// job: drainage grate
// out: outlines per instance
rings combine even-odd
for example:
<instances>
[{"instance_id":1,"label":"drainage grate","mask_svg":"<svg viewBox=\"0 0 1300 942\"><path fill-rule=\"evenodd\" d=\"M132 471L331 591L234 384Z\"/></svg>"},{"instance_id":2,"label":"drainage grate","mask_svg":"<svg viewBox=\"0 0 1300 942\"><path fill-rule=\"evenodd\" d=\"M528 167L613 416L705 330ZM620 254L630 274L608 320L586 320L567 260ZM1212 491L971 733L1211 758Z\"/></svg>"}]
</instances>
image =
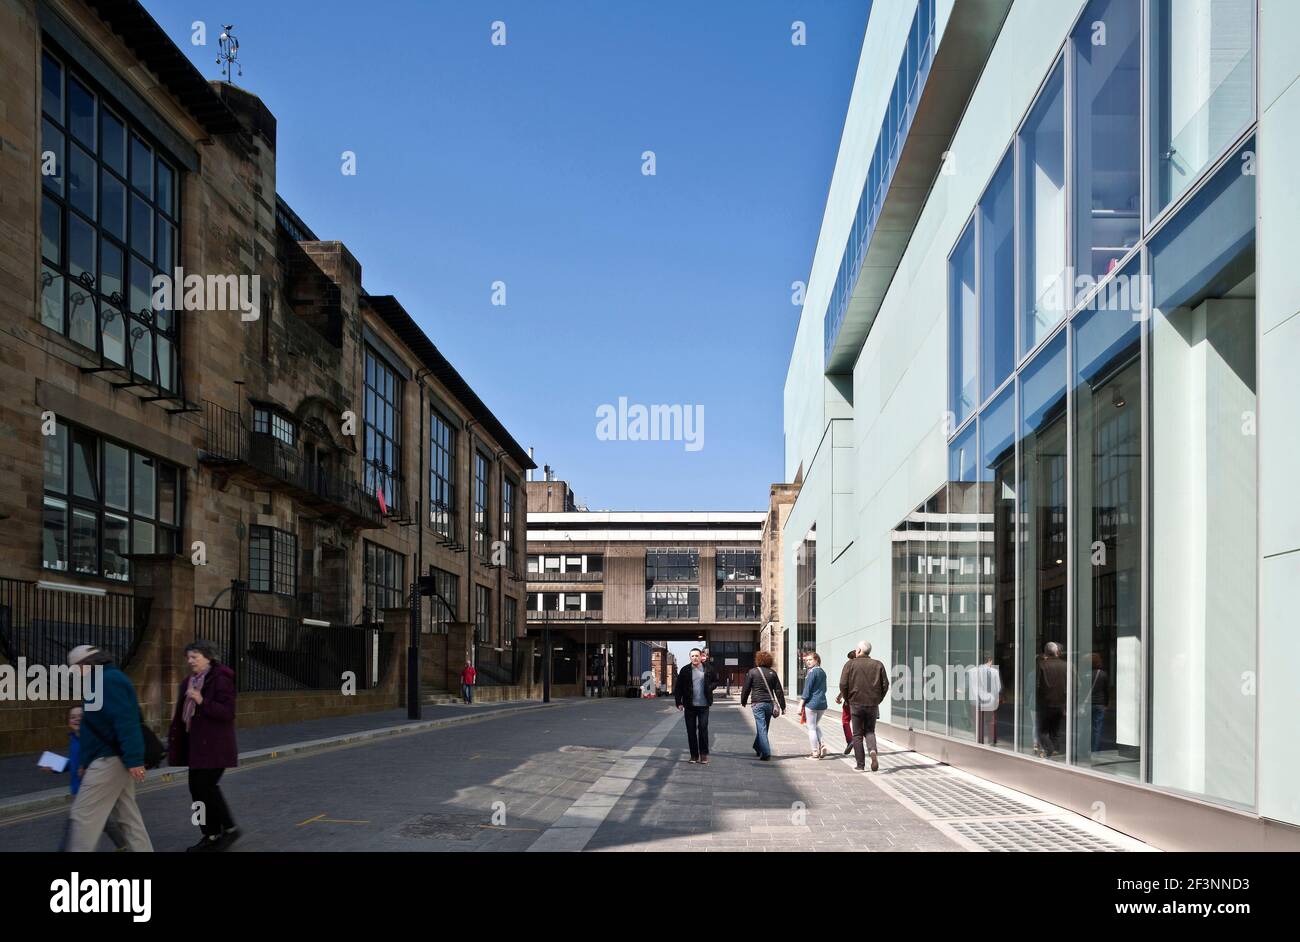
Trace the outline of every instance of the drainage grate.
<instances>
[{"instance_id":1,"label":"drainage grate","mask_svg":"<svg viewBox=\"0 0 1300 942\"><path fill-rule=\"evenodd\" d=\"M460 814L423 814L403 824L399 830L399 836L409 838L460 841L471 841L483 832L485 823L481 816Z\"/></svg>"},{"instance_id":2,"label":"drainage grate","mask_svg":"<svg viewBox=\"0 0 1300 942\"><path fill-rule=\"evenodd\" d=\"M928 776L892 776L888 781L889 787L933 817L943 819L952 818L995 817L1042 814L1040 810L1020 802L945 774L933 766L934 771Z\"/></svg>"},{"instance_id":3,"label":"drainage grate","mask_svg":"<svg viewBox=\"0 0 1300 942\"><path fill-rule=\"evenodd\" d=\"M1048 818L1005 821L971 821L951 822L946 825L962 837L990 852L1027 852L1050 851L1093 852L1115 852L1123 849L1072 825Z\"/></svg>"}]
</instances>

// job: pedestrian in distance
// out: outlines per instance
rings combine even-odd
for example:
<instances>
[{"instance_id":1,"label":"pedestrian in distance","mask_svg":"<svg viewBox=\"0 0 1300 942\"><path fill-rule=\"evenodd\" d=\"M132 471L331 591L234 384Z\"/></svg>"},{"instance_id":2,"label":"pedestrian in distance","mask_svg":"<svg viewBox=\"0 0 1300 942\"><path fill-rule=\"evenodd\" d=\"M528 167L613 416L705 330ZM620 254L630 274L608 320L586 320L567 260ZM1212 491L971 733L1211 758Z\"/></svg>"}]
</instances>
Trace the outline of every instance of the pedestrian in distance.
<instances>
[{"instance_id":1,"label":"pedestrian in distance","mask_svg":"<svg viewBox=\"0 0 1300 942\"><path fill-rule=\"evenodd\" d=\"M110 656L91 645L79 645L69 652L68 665L79 668L84 677L90 677L97 667L102 671L94 702L84 703L79 739L79 786L70 810L67 849L72 852L93 852L110 819L115 821L129 850L133 852L152 852L153 848L136 800L135 785L144 780L146 769L145 742L136 692L127 675L114 665Z\"/></svg>"},{"instance_id":2,"label":"pedestrian in distance","mask_svg":"<svg viewBox=\"0 0 1300 942\"><path fill-rule=\"evenodd\" d=\"M719 682L717 676L704 660L702 651L696 647L690 650L690 663L681 669L674 685L674 696L677 709L684 713L691 764L709 764L709 710L713 702L713 693Z\"/></svg>"},{"instance_id":3,"label":"pedestrian in distance","mask_svg":"<svg viewBox=\"0 0 1300 942\"><path fill-rule=\"evenodd\" d=\"M461 673L461 679L462 696L464 703L468 705L473 703L473 695L477 672L470 661L466 661L464 668Z\"/></svg>"},{"instance_id":4,"label":"pedestrian in distance","mask_svg":"<svg viewBox=\"0 0 1300 942\"><path fill-rule=\"evenodd\" d=\"M811 750L809 759L819 759L827 755L827 748L822 740L818 723L828 708L827 699L827 680L825 672L821 666L821 656L815 652L807 652L804 656L804 661L807 671L801 698L801 719L806 724Z\"/></svg>"},{"instance_id":5,"label":"pedestrian in distance","mask_svg":"<svg viewBox=\"0 0 1300 942\"><path fill-rule=\"evenodd\" d=\"M81 782L80 752L81 754L80 733L83 710L82 706L73 706L68 712L68 755L64 771L70 775L70 792L74 799L78 792ZM118 851L127 849L126 839L111 812L105 826L105 832ZM59 852L67 851L71 827L71 817L65 823L64 831L59 846ZM45 772L55 774L55 770L47 766L40 766Z\"/></svg>"},{"instance_id":6,"label":"pedestrian in distance","mask_svg":"<svg viewBox=\"0 0 1300 942\"><path fill-rule=\"evenodd\" d=\"M851 714L849 702L844 701L842 694L837 694L835 702L842 705L841 717L842 729L846 742L843 755L847 756L853 752L853 734L851 724ZM846 659L850 661L856 657L856 648L848 652Z\"/></svg>"},{"instance_id":7,"label":"pedestrian in distance","mask_svg":"<svg viewBox=\"0 0 1300 942\"><path fill-rule=\"evenodd\" d=\"M771 719L779 717L786 707L784 692L780 679L772 668L774 656L768 651L760 651L755 654L755 666L747 673L741 695L741 707L753 700L751 708L755 720L756 732L753 748L760 761L771 761L771 750L768 732Z\"/></svg>"},{"instance_id":8,"label":"pedestrian in distance","mask_svg":"<svg viewBox=\"0 0 1300 942\"><path fill-rule=\"evenodd\" d=\"M871 643L862 640L857 647L855 657L845 664L840 679L840 695L850 708L856 771L865 771L865 752L870 754L872 772L878 770L878 753L875 727L879 714L879 705L884 699L889 687L887 670L881 661L870 657Z\"/></svg>"},{"instance_id":9,"label":"pedestrian in distance","mask_svg":"<svg viewBox=\"0 0 1300 942\"><path fill-rule=\"evenodd\" d=\"M201 833L200 840L186 850L192 852L224 851L241 836L219 786L224 770L238 766L236 735L236 688L234 671L219 662L215 646L205 641L195 641L184 648L190 676L181 682L176 706L169 733L169 763L175 767L187 767L189 788Z\"/></svg>"}]
</instances>

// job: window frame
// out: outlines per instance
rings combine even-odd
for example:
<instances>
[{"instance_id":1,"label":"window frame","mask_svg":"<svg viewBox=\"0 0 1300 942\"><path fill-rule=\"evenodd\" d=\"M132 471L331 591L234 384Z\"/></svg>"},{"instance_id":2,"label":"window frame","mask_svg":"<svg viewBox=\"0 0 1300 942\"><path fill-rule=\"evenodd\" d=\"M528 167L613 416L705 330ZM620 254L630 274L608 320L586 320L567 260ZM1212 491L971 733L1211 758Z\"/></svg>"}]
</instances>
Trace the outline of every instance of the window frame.
<instances>
[{"instance_id":1,"label":"window frame","mask_svg":"<svg viewBox=\"0 0 1300 942\"><path fill-rule=\"evenodd\" d=\"M299 581L298 564L298 537L296 533L267 525L254 524L249 527L249 567L248 592L296 598ZM261 566L255 566L254 552L257 541L265 541L267 555L265 569L266 580L265 585L255 574L262 570ZM286 588L283 583L286 578L292 583Z\"/></svg>"},{"instance_id":2,"label":"window frame","mask_svg":"<svg viewBox=\"0 0 1300 942\"><path fill-rule=\"evenodd\" d=\"M42 93L39 114L42 160L38 161L40 220L38 234L40 271L38 308L41 324L96 356L101 362L126 371L148 388L176 396L181 390L182 311L180 304L165 312L153 310L153 278L161 273L171 278L182 265L183 221L181 212L185 178L182 162L155 139L129 109L116 100L51 40L43 38L39 57L43 89L46 58L58 65L60 82L59 116L47 113ZM74 202L69 155L79 152L88 157L93 176L92 194L93 218ZM71 128L69 82L73 79L90 95L93 145ZM93 267L74 277L69 233L74 223L90 228ZM93 344L75 336L72 292L79 287L89 305ZM120 235L104 222L104 181L116 184L122 193ZM121 168L108 161L104 131L105 115L122 127L123 154ZM59 220L57 260L45 255L44 213L47 199L57 209ZM121 321L120 339L121 361L105 350L105 306ZM150 162L149 193L141 191L134 183L135 140L142 144ZM108 293L104 269L105 249L121 253L117 290ZM147 275L145 307L131 311L132 273L137 267ZM46 121L58 136L55 174L47 176L39 171L52 142L44 140ZM148 252L135 243L135 208L138 202L149 215ZM56 328L45 315L46 292L56 281L61 324ZM147 334L150 374L136 371L136 346ZM160 232L170 234L169 257L159 262ZM165 371L159 361L160 337L170 351ZM166 175L171 208L164 208L160 199Z\"/></svg>"},{"instance_id":3,"label":"window frame","mask_svg":"<svg viewBox=\"0 0 1300 942\"><path fill-rule=\"evenodd\" d=\"M118 585L133 583L130 555L166 553L165 546L170 545L172 554L180 552L184 515L184 470L179 466L86 427L58 419L55 435L42 437L42 491L41 570L82 578L101 580ZM77 571L74 524L77 513L95 518L95 548L94 571ZM107 570L106 521L111 518L123 522L126 544L124 573L110 575ZM110 446L125 455L125 507L110 503L108 450ZM77 492L78 445L84 442L93 443L95 469L91 496ZM45 550L51 513L62 513L62 559L51 560ZM63 490L48 485L50 444L62 435L63 442L55 447L61 450ZM140 496L138 470L142 464L153 469L149 512L136 507ZM171 521L161 520L165 477L172 477ZM135 536L146 527L152 528L151 547L137 549Z\"/></svg>"}]
</instances>

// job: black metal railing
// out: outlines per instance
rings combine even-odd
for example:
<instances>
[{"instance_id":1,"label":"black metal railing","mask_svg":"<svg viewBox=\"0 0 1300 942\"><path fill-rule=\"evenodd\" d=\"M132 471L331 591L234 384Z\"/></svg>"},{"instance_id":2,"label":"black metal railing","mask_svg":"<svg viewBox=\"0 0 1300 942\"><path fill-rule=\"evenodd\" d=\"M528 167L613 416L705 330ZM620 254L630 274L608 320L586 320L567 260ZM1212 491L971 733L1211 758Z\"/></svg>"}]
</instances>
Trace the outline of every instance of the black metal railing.
<instances>
[{"instance_id":1,"label":"black metal railing","mask_svg":"<svg viewBox=\"0 0 1300 942\"><path fill-rule=\"evenodd\" d=\"M531 583L598 582L604 581L604 575L602 571L592 572L569 572L547 571L534 571L530 570L526 574L527 581Z\"/></svg>"},{"instance_id":2,"label":"black metal railing","mask_svg":"<svg viewBox=\"0 0 1300 942\"><path fill-rule=\"evenodd\" d=\"M318 626L304 624L288 617L195 606L195 637L210 641L217 647L220 659L235 670L239 690L268 691L303 689L342 689L348 671L355 679L356 690L380 686L387 677L388 657L392 649L392 633L377 625ZM237 636L244 638L241 645L231 639Z\"/></svg>"},{"instance_id":3,"label":"black metal railing","mask_svg":"<svg viewBox=\"0 0 1300 942\"><path fill-rule=\"evenodd\" d=\"M429 513L429 525L432 531L437 534L446 542L457 543L461 535L459 528L459 515L455 508L441 503L430 504Z\"/></svg>"},{"instance_id":4,"label":"black metal railing","mask_svg":"<svg viewBox=\"0 0 1300 942\"><path fill-rule=\"evenodd\" d=\"M507 686L516 684L519 673L519 650L513 646L499 649L487 644L474 643L474 665L477 672L476 680L478 684Z\"/></svg>"},{"instance_id":5,"label":"black metal railing","mask_svg":"<svg viewBox=\"0 0 1300 942\"><path fill-rule=\"evenodd\" d=\"M207 460L244 464L299 491L302 495L331 504L376 527L383 523L377 496L367 493L351 476L334 473L317 463L309 462L297 446L288 444L270 433L251 431L244 423L240 414L206 400L203 404L205 420L204 452Z\"/></svg>"},{"instance_id":6,"label":"black metal railing","mask_svg":"<svg viewBox=\"0 0 1300 942\"><path fill-rule=\"evenodd\" d=\"M78 645L91 644L109 654L118 666L128 665L138 647L148 621L151 599L123 593L90 590L46 588L35 582L0 578L0 652L13 664L20 657L32 664L52 665L65 664L68 652Z\"/></svg>"},{"instance_id":7,"label":"black metal railing","mask_svg":"<svg viewBox=\"0 0 1300 942\"><path fill-rule=\"evenodd\" d=\"M527 610L527 622L603 620L603 610L590 610L586 611L568 610L553 610L545 611Z\"/></svg>"}]
</instances>

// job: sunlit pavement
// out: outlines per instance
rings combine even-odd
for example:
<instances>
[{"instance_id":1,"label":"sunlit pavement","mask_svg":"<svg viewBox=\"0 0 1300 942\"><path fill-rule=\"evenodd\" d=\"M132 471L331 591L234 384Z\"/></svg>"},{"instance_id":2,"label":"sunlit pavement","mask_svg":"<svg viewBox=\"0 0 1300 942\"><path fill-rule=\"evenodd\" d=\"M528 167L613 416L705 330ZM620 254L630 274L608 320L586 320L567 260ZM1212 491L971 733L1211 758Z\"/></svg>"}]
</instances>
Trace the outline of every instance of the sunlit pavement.
<instances>
[{"instance_id":1,"label":"sunlit pavement","mask_svg":"<svg viewBox=\"0 0 1300 942\"><path fill-rule=\"evenodd\" d=\"M857 773L850 759L807 760L808 740L796 721L784 718L772 722L773 761L759 763L752 752L753 720L733 699L713 707L711 761L707 766L688 764L684 726L670 700L601 700L570 703L264 763L228 773L221 784L244 837L231 851L326 851L805 850L930 851L1054 849L1137 850L1144 846L1083 818L882 744L880 773ZM157 851L180 851L196 840L186 786L176 783L141 794L141 808ZM52 850L60 841L65 809L0 824L0 849L8 851ZM821 725L834 757L844 744L833 710Z\"/></svg>"}]
</instances>

